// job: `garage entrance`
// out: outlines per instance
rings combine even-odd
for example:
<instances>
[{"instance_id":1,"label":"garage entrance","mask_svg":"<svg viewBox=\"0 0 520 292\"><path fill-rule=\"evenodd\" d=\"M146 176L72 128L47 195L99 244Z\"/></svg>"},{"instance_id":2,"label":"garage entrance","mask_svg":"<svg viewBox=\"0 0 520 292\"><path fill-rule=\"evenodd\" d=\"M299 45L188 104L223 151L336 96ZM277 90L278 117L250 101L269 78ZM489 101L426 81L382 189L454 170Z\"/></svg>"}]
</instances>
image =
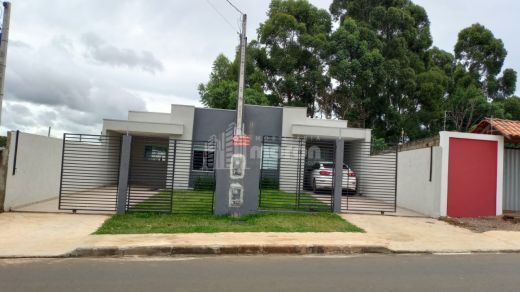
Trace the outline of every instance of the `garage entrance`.
<instances>
[{"instance_id":1,"label":"garage entrance","mask_svg":"<svg viewBox=\"0 0 520 292\"><path fill-rule=\"evenodd\" d=\"M334 169L334 162L335 151L333 142L308 139L264 136L263 140L259 200L259 210L297 211L333 211L333 195L335 174Z\"/></svg>"},{"instance_id":2,"label":"garage entrance","mask_svg":"<svg viewBox=\"0 0 520 292\"><path fill-rule=\"evenodd\" d=\"M344 192L341 209L342 212L356 211L367 212L396 212L397 172L398 150L397 146L382 145L376 145L370 142L356 141L344 143L344 164L348 167L349 171L343 178L343 184L349 186Z\"/></svg>"},{"instance_id":3,"label":"garage entrance","mask_svg":"<svg viewBox=\"0 0 520 292\"><path fill-rule=\"evenodd\" d=\"M397 147L384 145L376 147L369 142L351 141L344 143L341 186L341 195L341 208L334 208L334 190L336 182L336 140L297 138L264 137L263 141L260 185L259 208L265 210L335 211L348 212L396 212Z\"/></svg>"}]
</instances>

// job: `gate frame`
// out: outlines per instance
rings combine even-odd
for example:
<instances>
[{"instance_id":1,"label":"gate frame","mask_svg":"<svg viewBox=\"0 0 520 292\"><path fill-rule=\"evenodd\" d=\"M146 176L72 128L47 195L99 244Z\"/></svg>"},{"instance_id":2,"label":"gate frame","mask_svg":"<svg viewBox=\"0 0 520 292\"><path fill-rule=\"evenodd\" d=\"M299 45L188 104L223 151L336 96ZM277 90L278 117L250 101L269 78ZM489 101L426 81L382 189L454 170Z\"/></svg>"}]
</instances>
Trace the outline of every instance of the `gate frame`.
<instances>
[{"instance_id":1,"label":"gate frame","mask_svg":"<svg viewBox=\"0 0 520 292\"><path fill-rule=\"evenodd\" d=\"M278 151L277 170L279 177L281 171L282 143L283 139L288 140L297 141L298 153L296 186L295 191L296 201L295 206L299 206L299 203L304 186L305 176L305 163L307 160L307 153L303 154L303 149L306 150L307 142L311 137L290 137L266 135L262 137L262 157L260 165L259 193L258 202L258 212L307 212L314 213L314 211L304 209L292 210L278 209L274 208L266 209L262 208L262 183L264 176L264 172L263 168L265 151L264 147L267 138L275 139L276 142L271 142L266 144L279 145ZM337 193L336 176L336 163L338 152L336 149L336 141L330 140L333 151L333 160L332 162L334 165L332 177L332 187L330 191L330 205L329 212L335 212L335 204ZM277 178L280 185L280 177ZM339 193L341 197L341 185ZM343 156L341 152L341 161ZM325 210L317 212L326 212Z\"/></svg>"}]
</instances>

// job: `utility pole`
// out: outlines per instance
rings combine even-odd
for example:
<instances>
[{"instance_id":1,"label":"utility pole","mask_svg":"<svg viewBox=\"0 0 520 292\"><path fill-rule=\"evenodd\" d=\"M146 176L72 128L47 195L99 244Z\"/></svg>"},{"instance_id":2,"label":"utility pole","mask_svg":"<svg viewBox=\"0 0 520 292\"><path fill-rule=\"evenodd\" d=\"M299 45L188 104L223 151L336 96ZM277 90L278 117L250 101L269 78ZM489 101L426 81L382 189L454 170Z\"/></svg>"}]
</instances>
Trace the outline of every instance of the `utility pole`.
<instances>
[{"instance_id":1,"label":"utility pole","mask_svg":"<svg viewBox=\"0 0 520 292\"><path fill-rule=\"evenodd\" d=\"M244 135L243 122L243 114L244 98L245 76L245 63L247 42L246 31L247 15L242 13L242 29L240 35L240 65L238 94L237 105L237 120L236 131L235 135L239 136Z\"/></svg>"},{"instance_id":2,"label":"utility pole","mask_svg":"<svg viewBox=\"0 0 520 292\"><path fill-rule=\"evenodd\" d=\"M443 131L446 131L446 125L447 115L447 111L444 111L444 116L443 127Z\"/></svg>"},{"instance_id":3,"label":"utility pole","mask_svg":"<svg viewBox=\"0 0 520 292\"><path fill-rule=\"evenodd\" d=\"M2 3L3 7L3 19L1 35L0 52L0 126L1 124L1 118L3 102L4 94L4 89L6 66L9 31L10 17L11 3L6 1Z\"/></svg>"}]
</instances>

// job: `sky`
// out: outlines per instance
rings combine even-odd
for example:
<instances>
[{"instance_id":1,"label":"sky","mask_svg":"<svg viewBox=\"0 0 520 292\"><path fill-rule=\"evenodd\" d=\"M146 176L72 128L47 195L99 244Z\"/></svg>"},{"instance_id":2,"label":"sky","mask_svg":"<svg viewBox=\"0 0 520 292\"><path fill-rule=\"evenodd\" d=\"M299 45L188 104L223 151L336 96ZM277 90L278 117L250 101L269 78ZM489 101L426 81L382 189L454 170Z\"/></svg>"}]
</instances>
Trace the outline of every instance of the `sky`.
<instances>
[{"instance_id":1,"label":"sky","mask_svg":"<svg viewBox=\"0 0 520 292\"><path fill-rule=\"evenodd\" d=\"M65 132L100 134L103 119L126 119L128 110L169 112L171 104L179 103L201 106L197 89L199 83L207 81L214 60L221 52L232 58L238 42L239 15L223 0L168 0L12 0L12 8L4 100L0 134L13 130L46 135L50 126L52 136L59 137ZM434 45L452 53L459 30L478 22L491 29L495 36L502 39L509 53L504 68L513 68L520 73L520 28L518 21L520 14L520 0L415 0L414 2L424 7L429 14ZM254 40L259 23L265 20L270 0L234 0L235 5L248 14L248 38ZM331 0L309 0L317 6L328 10Z\"/></svg>"}]
</instances>

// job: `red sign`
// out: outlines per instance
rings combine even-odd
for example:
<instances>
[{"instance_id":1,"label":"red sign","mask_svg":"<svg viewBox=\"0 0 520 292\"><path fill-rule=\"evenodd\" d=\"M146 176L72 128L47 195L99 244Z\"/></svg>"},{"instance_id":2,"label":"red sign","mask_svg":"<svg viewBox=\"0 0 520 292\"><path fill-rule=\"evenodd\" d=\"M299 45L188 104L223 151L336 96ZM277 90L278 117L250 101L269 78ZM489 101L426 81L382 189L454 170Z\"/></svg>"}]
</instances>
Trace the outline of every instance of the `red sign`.
<instances>
[{"instance_id":1,"label":"red sign","mask_svg":"<svg viewBox=\"0 0 520 292\"><path fill-rule=\"evenodd\" d=\"M236 146L248 146L251 144L251 140L249 136L245 135L237 135L233 137L233 145Z\"/></svg>"}]
</instances>

